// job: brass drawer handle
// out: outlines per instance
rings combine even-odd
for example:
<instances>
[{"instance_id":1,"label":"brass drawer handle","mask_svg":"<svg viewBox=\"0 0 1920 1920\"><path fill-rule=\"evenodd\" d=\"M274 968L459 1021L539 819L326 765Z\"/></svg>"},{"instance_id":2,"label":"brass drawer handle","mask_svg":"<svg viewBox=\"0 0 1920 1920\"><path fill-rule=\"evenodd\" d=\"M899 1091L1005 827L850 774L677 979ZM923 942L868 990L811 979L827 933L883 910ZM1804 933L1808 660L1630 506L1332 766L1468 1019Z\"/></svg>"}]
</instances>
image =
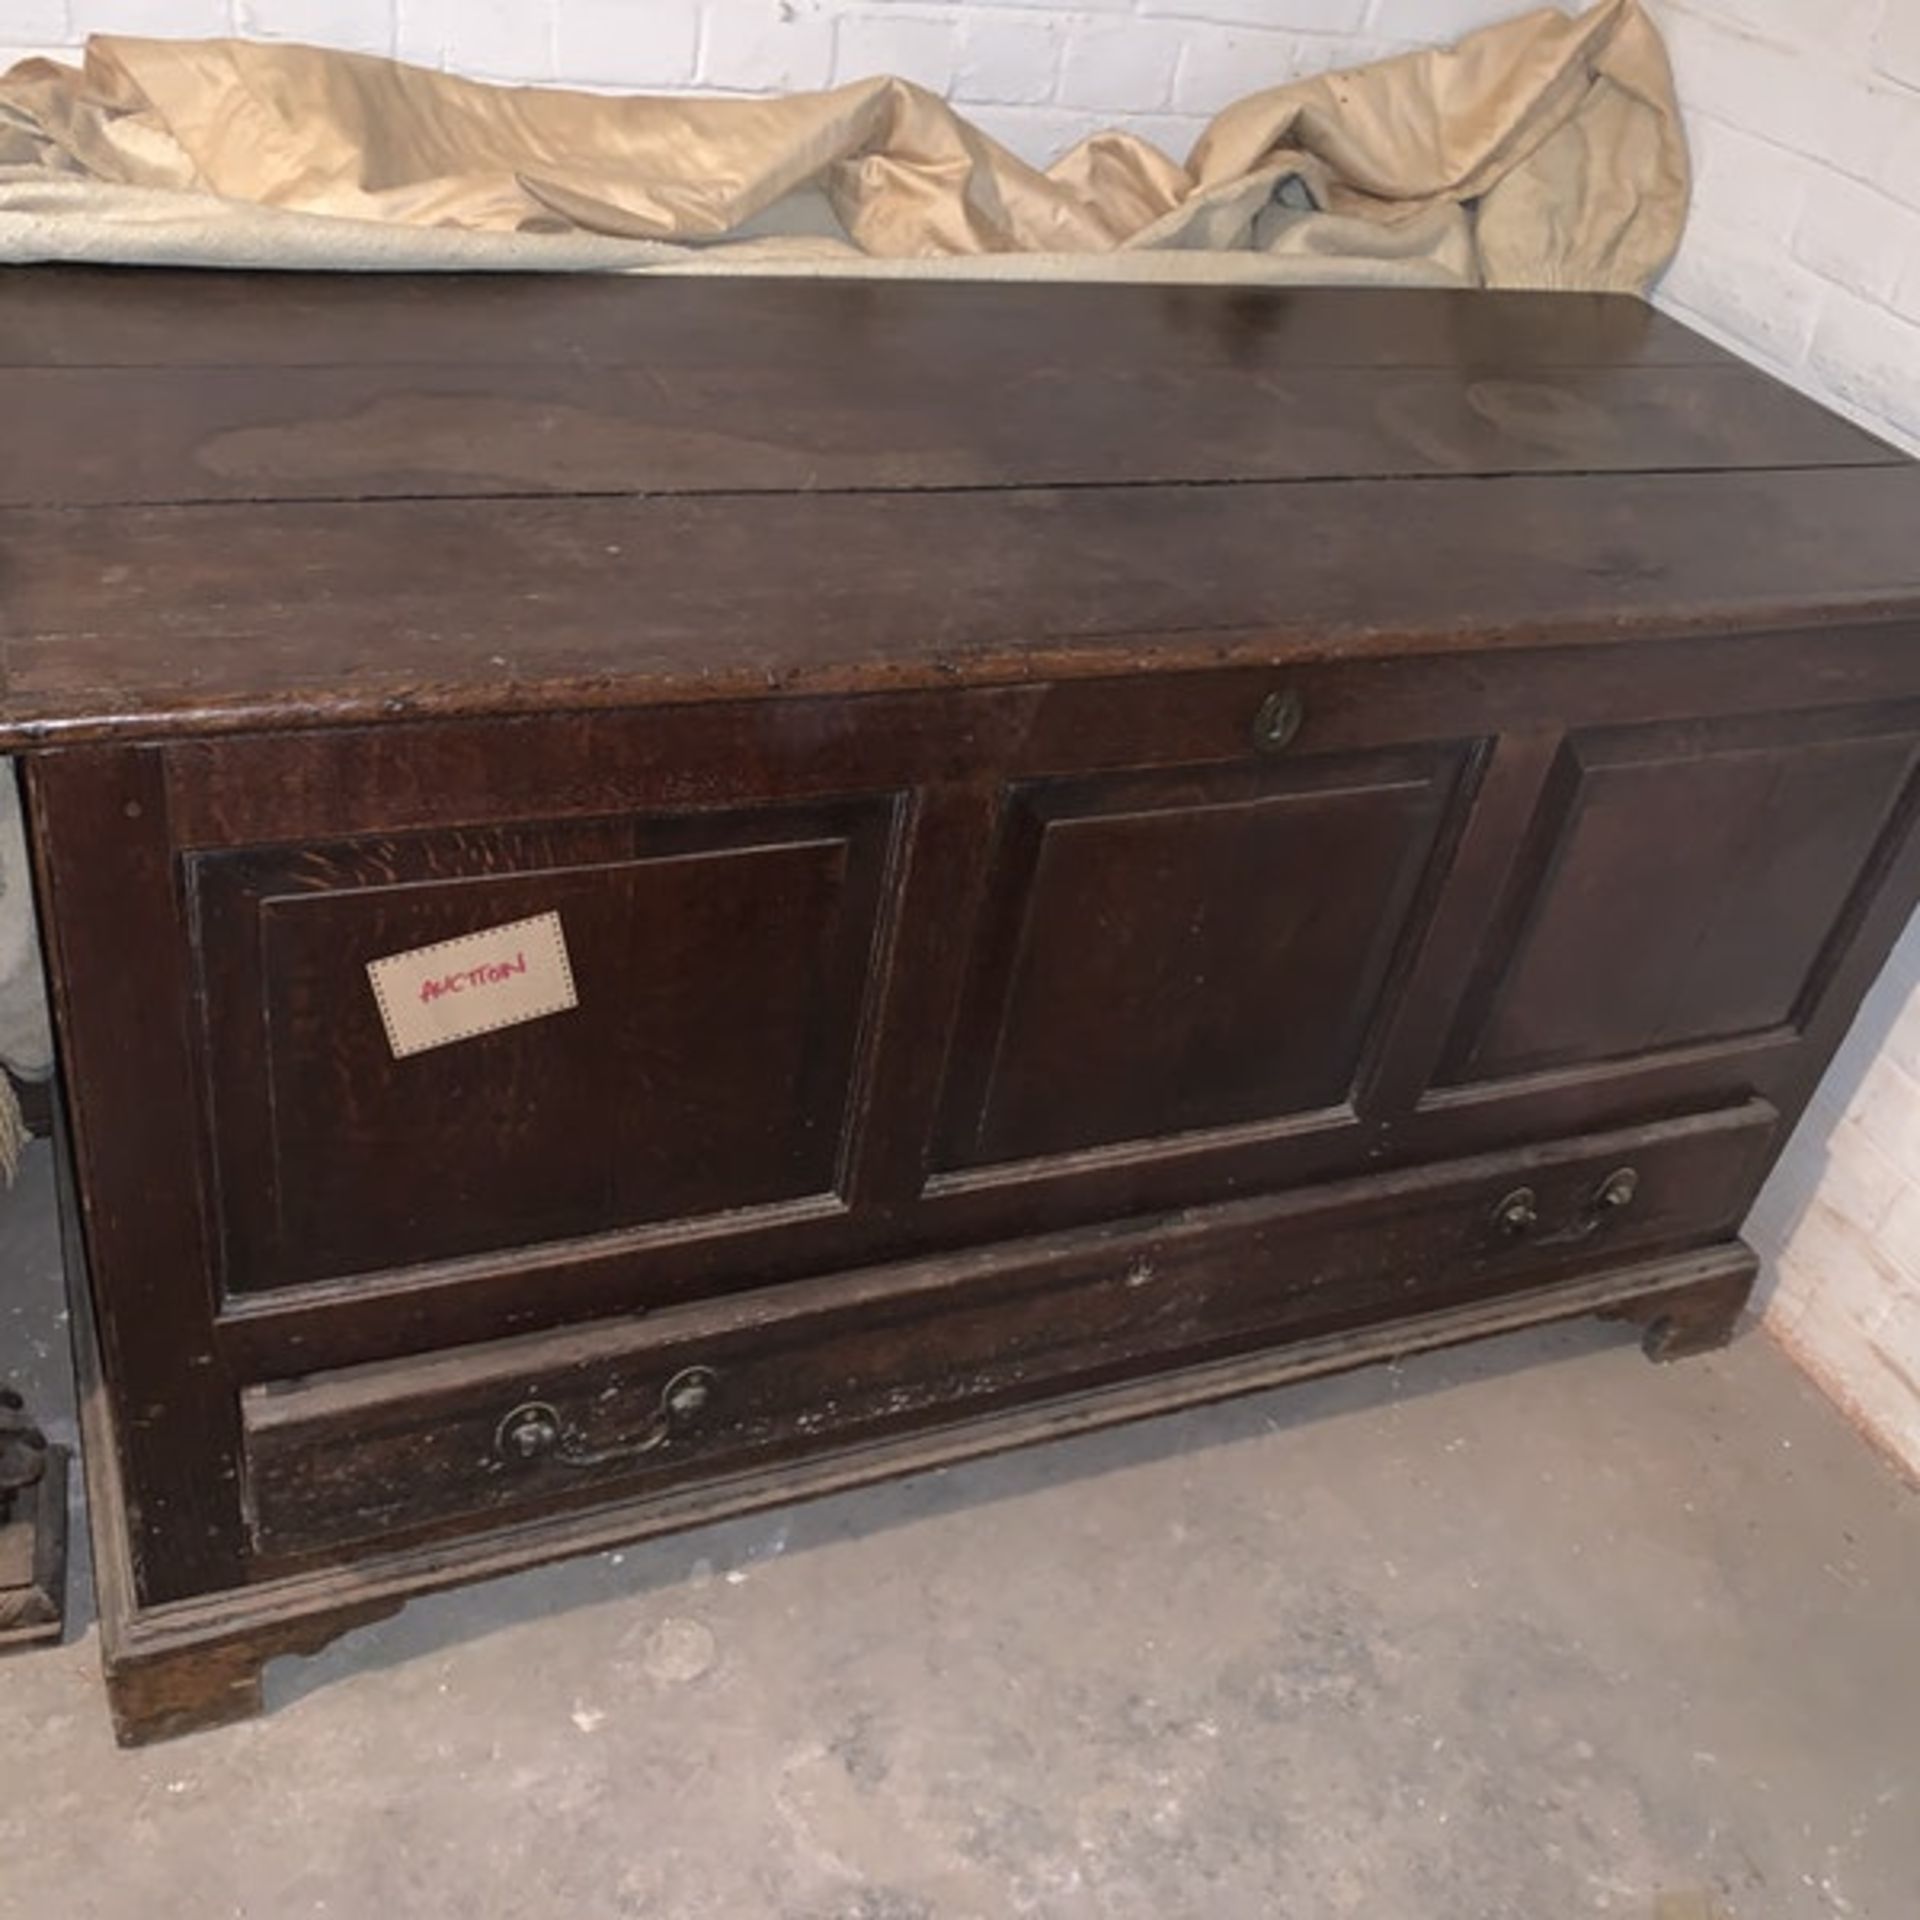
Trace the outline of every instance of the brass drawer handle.
<instances>
[{"instance_id":1,"label":"brass drawer handle","mask_svg":"<svg viewBox=\"0 0 1920 1920\"><path fill-rule=\"evenodd\" d=\"M1539 1223L1538 1197L1532 1188L1522 1186L1502 1197L1493 1208L1491 1217L1493 1225L1508 1236L1518 1237L1528 1233Z\"/></svg>"},{"instance_id":2,"label":"brass drawer handle","mask_svg":"<svg viewBox=\"0 0 1920 1920\"><path fill-rule=\"evenodd\" d=\"M1589 1212L1598 1220L1619 1212L1632 1204L1638 1193L1640 1177L1634 1166L1622 1166L1607 1175L1595 1192L1589 1204Z\"/></svg>"},{"instance_id":3,"label":"brass drawer handle","mask_svg":"<svg viewBox=\"0 0 1920 1920\"><path fill-rule=\"evenodd\" d=\"M681 1369L668 1380L645 1430L634 1441L603 1449L586 1449L549 1402L532 1401L521 1404L504 1416L495 1431L496 1456L511 1464L550 1463L572 1468L591 1468L623 1461L655 1452L707 1410L718 1382L717 1372L703 1365Z\"/></svg>"},{"instance_id":4,"label":"brass drawer handle","mask_svg":"<svg viewBox=\"0 0 1920 1920\"><path fill-rule=\"evenodd\" d=\"M1559 1231L1536 1241L1536 1245L1555 1246L1581 1242L1598 1233L1634 1202L1639 1186L1639 1175L1634 1167L1624 1166L1611 1171L1592 1192L1580 1215Z\"/></svg>"},{"instance_id":5,"label":"brass drawer handle","mask_svg":"<svg viewBox=\"0 0 1920 1920\"><path fill-rule=\"evenodd\" d=\"M1305 717L1303 699L1295 689L1287 688L1270 693L1257 710L1252 726L1252 740L1256 751L1266 755L1280 754L1291 744L1299 732Z\"/></svg>"},{"instance_id":6,"label":"brass drawer handle","mask_svg":"<svg viewBox=\"0 0 1920 1920\"><path fill-rule=\"evenodd\" d=\"M1634 1203L1640 1187L1639 1171L1630 1165L1614 1169L1596 1186L1579 1216L1552 1234L1533 1235L1540 1218L1537 1193L1530 1187L1520 1187L1501 1197L1491 1212L1492 1225L1511 1238L1528 1237L1535 1247L1551 1247L1580 1242L1602 1230L1609 1222Z\"/></svg>"}]
</instances>

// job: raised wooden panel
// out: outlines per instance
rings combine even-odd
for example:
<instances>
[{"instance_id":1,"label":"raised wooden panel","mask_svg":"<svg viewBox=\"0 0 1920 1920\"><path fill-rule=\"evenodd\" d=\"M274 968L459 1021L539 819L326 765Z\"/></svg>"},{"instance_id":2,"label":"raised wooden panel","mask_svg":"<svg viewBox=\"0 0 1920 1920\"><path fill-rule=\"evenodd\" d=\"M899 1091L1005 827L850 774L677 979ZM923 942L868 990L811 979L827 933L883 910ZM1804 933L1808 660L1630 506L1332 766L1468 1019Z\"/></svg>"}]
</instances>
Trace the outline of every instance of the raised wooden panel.
<instances>
[{"instance_id":1,"label":"raised wooden panel","mask_svg":"<svg viewBox=\"0 0 1920 1920\"><path fill-rule=\"evenodd\" d=\"M190 862L229 1292L240 1292L836 1193L894 802L879 800L802 810L452 830L317 846L194 856ZM364 968L369 960L549 911L560 914L577 989L578 1008L397 1059L391 1054Z\"/></svg>"},{"instance_id":2,"label":"raised wooden panel","mask_svg":"<svg viewBox=\"0 0 1920 1920\"><path fill-rule=\"evenodd\" d=\"M1021 784L1012 790L950 1071L938 1160L946 1169L1061 1154L1102 1145L1318 1114L1341 1119L1466 755L1453 746L1368 755L1311 757L1273 767L1193 769Z\"/></svg>"},{"instance_id":3,"label":"raised wooden panel","mask_svg":"<svg viewBox=\"0 0 1920 1920\"><path fill-rule=\"evenodd\" d=\"M1853 905L1905 817L1919 734L1912 709L1597 731L1567 741L1501 913L1496 918L1450 1049L1445 1081L1477 1082L1739 1038L1794 1033L1805 1024L1850 930Z\"/></svg>"}]
</instances>

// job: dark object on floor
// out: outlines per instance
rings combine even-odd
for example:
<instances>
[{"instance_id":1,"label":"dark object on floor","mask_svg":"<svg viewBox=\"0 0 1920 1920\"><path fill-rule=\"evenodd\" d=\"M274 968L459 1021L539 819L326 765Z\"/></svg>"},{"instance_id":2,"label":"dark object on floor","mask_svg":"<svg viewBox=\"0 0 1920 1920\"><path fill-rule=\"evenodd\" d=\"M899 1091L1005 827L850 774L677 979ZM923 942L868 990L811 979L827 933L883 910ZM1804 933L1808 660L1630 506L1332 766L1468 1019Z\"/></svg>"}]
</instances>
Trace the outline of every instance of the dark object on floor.
<instances>
[{"instance_id":1,"label":"dark object on floor","mask_svg":"<svg viewBox=\"0 0 1920 1920\"><path fill-rule=\"evenodd\" d=\"M1725 1340L1754 1272L1738 1223L1920 891L1920 468L1633 301L1606 297L40 272L7 276L0 385L21 457L0 522L9 671L0 744L24 753L71 1103L71 1241L93 1507L109 1685L123 1738L154 1738L253 1710L262 1662L455 1581L1205 1398L1578 1313L1641 1320L1657 1356Z\"/></svg>"},{"instance_id":2,"label":"dark object on floor","mask_svg":"<svg viewBox=\"0 0 1920 1920\"><path fill-rule=\"evenodd\" d=\"M0 1651L59 1641L63 1629L66 1576L67 1512L67 1457L64 1449L50 1444L26 1414L21 1396L9 1389L0 1389Z\"/></svg>"},{"instance_id":3,"label":"dark object on floor","mask_svg":"<svg viewBox=\"0 0 1920 1920\"><path fill-rule=\"evenodd\" d=\"M53 1082L49 1079L28 1080L9 1074L23 1122L29 1134L44 1139L52 1134Z\"/></svg>"}]
</instances>

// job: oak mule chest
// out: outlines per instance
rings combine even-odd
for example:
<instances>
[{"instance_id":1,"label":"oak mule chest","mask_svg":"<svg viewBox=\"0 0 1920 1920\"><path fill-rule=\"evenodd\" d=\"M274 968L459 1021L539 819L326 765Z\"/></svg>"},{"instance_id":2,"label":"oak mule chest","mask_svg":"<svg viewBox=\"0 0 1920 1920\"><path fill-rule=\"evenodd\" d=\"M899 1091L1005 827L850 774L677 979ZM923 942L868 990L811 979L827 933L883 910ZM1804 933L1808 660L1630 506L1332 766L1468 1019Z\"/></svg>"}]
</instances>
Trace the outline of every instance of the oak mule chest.
<instances>
[{"instance_id":1,"label":"oak mule chest","mask_svg":"<svg viewBox=\"0 0 1920 1920\"><path fill-rule=\"evenodd\" d=\"M121 1736L143 1740L253 1711L262 1664L442 1585L1073 1429L1564 1315L1637 1319L1659 1355L1723 1341L1750 1287L1743 1213L1920 891L1920 468L1631 299L1593 296L506 277L326 277L33 269L0 275L2 744L21 758L60 1030L73 1276L107 1677Z\"/></svg>"}]
</instances>

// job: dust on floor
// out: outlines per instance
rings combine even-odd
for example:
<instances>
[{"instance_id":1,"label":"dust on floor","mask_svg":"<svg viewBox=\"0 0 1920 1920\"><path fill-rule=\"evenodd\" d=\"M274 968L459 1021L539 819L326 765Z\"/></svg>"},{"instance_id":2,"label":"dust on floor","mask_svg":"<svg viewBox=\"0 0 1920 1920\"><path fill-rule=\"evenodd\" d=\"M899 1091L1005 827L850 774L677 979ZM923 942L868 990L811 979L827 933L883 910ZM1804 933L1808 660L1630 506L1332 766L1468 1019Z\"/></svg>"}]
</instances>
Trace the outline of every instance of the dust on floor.
<instances>
[{"instance_id":1,"label":"dust on floor","mask_svg":"<svg viewBox=\"0 0 1920 1920\"><path fill-rule=\"evenodd\" d=\"M1356 1914L1371 1920L1779 1920L1920 1917L1920 1503L1757 1334L1722 1356L1654 1369L1621 1331L1590 1324L1529 1334L967 1466L434 1598L268 1676L269 1713L254 1723L131 1754L112 1748L84 1595L69 1646L0 1664L0 1915L6 1920L293 1920L293 1916L609 1920L1305 1920ZM54 1230L44 1149L0 1211L0 1351L44 1406L62 1390Z\"/></svg>"}]
</instances>

